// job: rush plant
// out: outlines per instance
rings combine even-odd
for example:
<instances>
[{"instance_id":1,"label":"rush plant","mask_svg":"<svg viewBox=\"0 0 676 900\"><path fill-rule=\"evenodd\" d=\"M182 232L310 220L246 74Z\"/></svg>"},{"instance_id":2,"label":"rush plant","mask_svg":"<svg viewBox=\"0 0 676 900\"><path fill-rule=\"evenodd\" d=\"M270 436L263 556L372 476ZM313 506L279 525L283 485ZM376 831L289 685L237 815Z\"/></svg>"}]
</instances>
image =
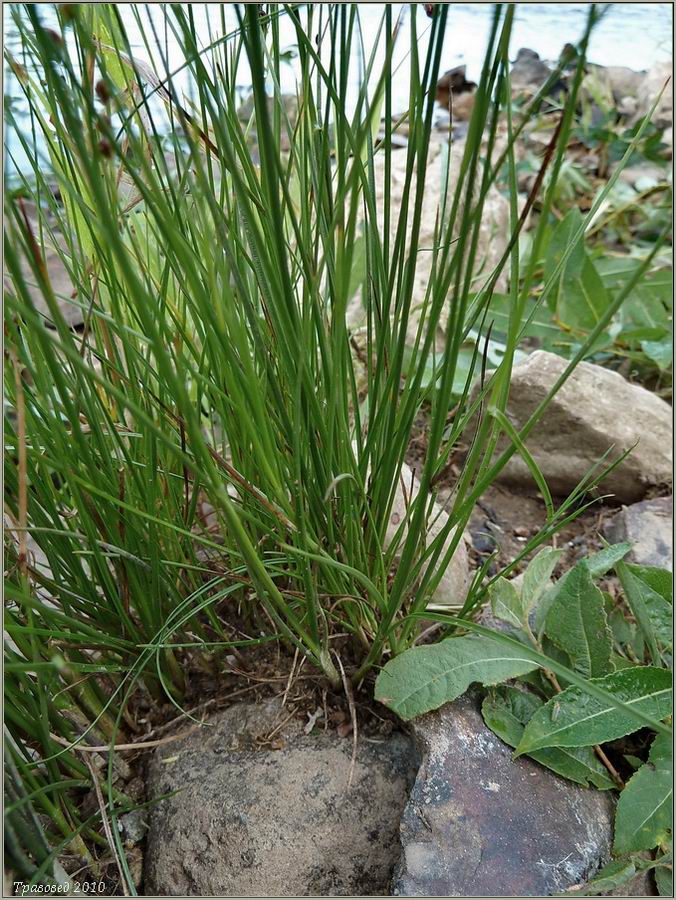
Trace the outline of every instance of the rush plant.
<instances>
[{"instance_id":1,"label":"rush plant","mask_svg":"<svg viewBox=\"0 0 676 900\"><path fill-rule=\"evenodd\" d=\"M23 90L31 127L12 129L30 166L6 194L5 220L6 664L6 719L13 743L13 772L21 773L33 805L51 821L51 841L87 858L92 842L105 844L97 821L81 821L75 796L93 776L72 747L89 735L113 746L121 729L135 728L127 702L137 688L181 706L187 673L196 659L217 674L222 653L245 644L236 623L254 624L254 643L277 639L300 653L336 687L341 681L331 642L338 633L354 637L354 682L409 646L477 501L523 441L651 261L641 265L613 300L553 390L518 436L505 416L512 364L527 317L531 273L520 271L518 236L536 196L545 223L571 128L587 42L598 13L591 7L569 96L525 211L517 208L515 143L528 120L538 114L558 71L518 117L509 103L509 42L515 7L495 7L467 140L444 151L461 157L458 173L441 191L433 247L420 245L421 214L444 32L453 13L442 3L427 18L418 4L399 22L388 5L370 52L366 53L358 4L210 7L221 34L203 40L188 3L162 8L162 23L139 4L131 10L156 69L134 57L117 6L89 4L58 7L48 28L41 4L11 8L21 47L6 60ZM506 165L510 180L510 235L495 271L480 272L478 242L486 196ZM405 456L422 407L428 420L426 455L406 515L394 539L385 538ZM427 539L437 485L454 449L473 421L470 446L448 510L448 523L432 541ZM492 292L504 272L511 283L504 358L490 375L482 357L490 335ZM115 820L131 802L114 786L112 752L104 787L111 831L128 889L133 890ZM556 510L524 552L531 552L583 506L598 471ZM282 94L282 16L295 30L298 78L292 102ZM402 46L410 83L407 109L394 119L392 73ZM587 224L584 219L539 294L547 299ZM391 176L394 153L406 154L402 203L392 203ZM414 296L419 254L432 253L431 275L423 298ZM45 259L56 252L74 288L60 294ZM457 395L461 354L470 334L477 335L472 363ZM51 877L55 852L32 857L37 880ZM253 102L243 106L237 86L243 65L250 71ZM346 313L357 298L366 325L355 335ZM482 572L464 602L467 611L482 602ZM166 50L168 39L180 48L181 68L171 72ZM406 126L407 148L394 150L393 133ZM70 328L68 310L82 313L83 330ZM503 432L511 448L494 456ZM441 321L446 322L441 350L435 342Z\"/></svg>"}]
</instances>

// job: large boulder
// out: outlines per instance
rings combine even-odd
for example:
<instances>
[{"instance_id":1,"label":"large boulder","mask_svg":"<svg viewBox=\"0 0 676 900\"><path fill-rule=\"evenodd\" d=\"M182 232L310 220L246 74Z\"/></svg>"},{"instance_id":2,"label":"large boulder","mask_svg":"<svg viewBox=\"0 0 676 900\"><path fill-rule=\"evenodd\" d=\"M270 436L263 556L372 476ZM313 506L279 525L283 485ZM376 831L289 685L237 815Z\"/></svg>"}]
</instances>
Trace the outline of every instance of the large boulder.
<instances>
[{"instance_id":1,"label":"large boulder","mask_svg":"<svg viewBox=\"0 0 676 900\"><path fill-rule=\"evenodd\" d=\"M670 496L651 499L624 507L605 524L603 531L605 537L612 543L630 542L634 545L627 558L631 562L642 565L673 569L673 498Z\"/></svg>"},{"instance_id":2,"label":"large boulder","mask_svg":"<svg viewBox=\"0 0 676 900\"><path fill-rule=\"evenodd\" d=\"M604 493L612 493L621 503L631 503L643 498L649 487L671 483L672 470L672 414L670 405L651 392L626 380L617 372L583 361L576 369L552 400L547 410L526 440L526 445L540 468L552 493L561 497L569 494L597 462L612 448L608 462L627 450L632 450L601 484ZM535 351L524 361L513 368L507 415L517 429L522 428L534 410L547 395L568 364L561 356L544 351ZM522 488L535 489L535 483L528 467L521 457L515 454L499 476L502 481Z\"/></svg>"},{"instance_id":3,"label":"large boulder","mask_svg":"<svg viewBox=\"0 0 676 900\"><path fill-rule=\"evenodd\" d=\"M278 700L259 705L251 704L233 706L193 734L158 749L149 767L149 799L172 794L151 807L145 874L147 894L175 896L333 896L386 894L398 851L399 820L418 764L412 740L399 732L377 741L360 740L350 785L352 741L320 728L306 735L301 721L292 718Z\"/></svg>"},{"instance_id":4,"label":"large boulder","mask_svg":"<svg viewBox=\"0 0 676 900\"><path fill-rule=\"evenodd\" d=\"M512 751L484 725L476 694L472 693L412 722L423 759L401 823L402 856L395 873L392 894L402 896L549 896L586 881L608 860L612 839L613 801L608 792L582 788L564 780L526 758L512 759Z\"/></svg>"}]
</instances>

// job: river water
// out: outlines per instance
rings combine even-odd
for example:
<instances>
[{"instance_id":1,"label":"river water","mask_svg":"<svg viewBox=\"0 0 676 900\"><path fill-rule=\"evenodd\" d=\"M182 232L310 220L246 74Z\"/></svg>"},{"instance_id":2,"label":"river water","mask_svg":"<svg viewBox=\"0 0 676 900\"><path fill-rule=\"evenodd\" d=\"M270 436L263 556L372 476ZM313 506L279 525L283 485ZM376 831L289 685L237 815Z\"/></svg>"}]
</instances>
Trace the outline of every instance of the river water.
<instances>
[{"instance_id":1,"label":"river water","mask_svg":"<svg viewBox=\"0 0 676 900\"><path fill-rule=\"evenodd\" d=\"M593 33L588 53L590 61L602 65L622 65L639 70L649 68L653 63L670 59L672 55L672 3L639 3L612 3ZM543 59L556 59L564 43L577 41L583 32L589 7L586 3L523 3L517 5L510 52L513 58L521 46L535 49ZM465 63L469 79L478 79L493 11L492 3L453 3L450 10L442 60L442 70ZM119 8L134 54L164 75L160 52L147 47L141 37L141 24L154 23L171 71L183 62L179 45L165 26L163 6L159 4L120 4ZM212 4L196 3L191 5L198 35L205 46L223 34L222 23L228 32L237 23L233 4ZM361 3L360 8L365 54L370 53L383 14L384 4ZM405 110L409 86L405 42L403 40L394 67L401 63L393 79L395 109ZM6 77L5 93L14 98L13 106L19 128L28 128L28 116L17 85ZM5 132L6 146L11 149L19 170L25 165L16 137L8 127ZM293 93L296 73L293 61L282 69L282 88ZM16 33L5 4L5 43L11 49L16 47ZM282 46L294 44L294 29L283 17L280 31ZM425 51L427 20L419 9L420 50ZM36 4L45 20L53 19L53 4ZM190 85L184 74L174 82L179 91L190 93ZM250 78L245 62L238 71L238 79L244 88ZM360 75L360 67L355 59L353 81L355 95ZM408 6L403 6L405 20L410 14ZM402 7L396 3L393 11L395 16ZM10 163L5 169L10 175L14 166Z\"/></svg>"}]
</instances>

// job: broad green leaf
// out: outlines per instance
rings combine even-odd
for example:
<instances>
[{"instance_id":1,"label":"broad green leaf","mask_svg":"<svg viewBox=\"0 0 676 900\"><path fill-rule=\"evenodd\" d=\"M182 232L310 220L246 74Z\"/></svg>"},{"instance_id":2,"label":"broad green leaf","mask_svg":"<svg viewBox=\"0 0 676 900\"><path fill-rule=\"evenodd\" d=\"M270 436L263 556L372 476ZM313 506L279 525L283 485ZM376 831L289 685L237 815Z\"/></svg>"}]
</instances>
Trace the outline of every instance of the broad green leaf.
<instances>
[{"instance_id":1,"label":"broad green leaf","mask_svg":"<svg viewBox=\"0 0 676 900\"><path fill-rule=\"evenodd\" d=\"M673 575L668 569L652 566L648 566L632 564L627 563L627 567L636 577L640 579L648 585L668 602L671 604L673 600Z\"/></svg>"},{"instance_id":2,"label":"broad green leaf","mask_svg":"<svg viewBox=\"0 0 676 900\"><path fill-rule=\"evenodd\" d=\"M658 735L653 742L648 761L631 778L622 792L618 803L615 822L614 852L621 853L651 849L666 841L672 827L672 754L671 741L664 735Z\"/></svg>"},{"instance_id":3,"label":"broad green leaf","mask_svg":"<svg viewBox=\"0 0 676 900\"><path fill-rule=\"evenodd\" d=\"M620 887L636 875L636 869L632 860L623 859L621 860L614 860L601 869L593 879L585 884L581 889L569 890L565 892L565 896L594 896L608 893Z\"/></svg>"},{"instance_id":4,"label":"broad green leaf","mask_svg":"<svg viewBox=\"0 0 676 900\"><path fill-rule=\"evenodd\" d=\"M615 599L608 595L605 595L605 606L608 622L615 641L621 645L630 644L633 640L636 630L636 626L628 621L620 607L616 603Z\"/></svg>"},{"instance_id":5,"label":"broad green leaf","mask_svg":"<svg viewBox=\"0 0 676 900\"><path fill-rule=\"evenodd\" d=\"M488 589L493 615L497 618L519 628L522 627L524 616L520 597L514 585L504 577L499 577Z\"/></svg>"},{"instance_id":6,"label":"broad green leaf","mask_svg":"<svg viewBox=\"0 0 676 900\"><path fill-rule=\"evenodd\" d=\"M482 704L482 713L485 723L497 736L511 747L515 747L519 744L526 725L534 713L543 705L543 701L532 693L527 693L516 688L506 687L487 695ZM530 753L531 758L560 775L576 783L586 786L592 785L602 790L613 789L615 785L592 749L585 747L580 748L547 748Z\"/></svg>"},{"instance_id":7,"label":"broad green leaf","mask_svg":"<svg viewBox=\"0 0 676 900\"><path fill-rule=\"evenodd\" d=\"M672 272L668 269L664 268L647 275L637 284L621 308L620 317L623 324L623 332L637 326L646 328L666 330L670 335L671 331L672 299ZM635 266L632 272L628 274L623 283L630 278L640 261L634 260Z\"/></svg>"},{"instance_id":8,"label":"broad green leaf","mask_svg":"<svg viewBox=\"0 0 676 900\"><path fill-rule=\"evenodd\" d=\"M390 660L378 676L375 687L375 698L391 709L403 719L408 720L438 707L462 695L472 683L477 682L487 685L494 685L534 670L538 665L517 647L510 647L485 636L469 635L445 640L435 645L415 647Z\"/></svg>"},{"instance_id":9,"label":"broad green leaf","mask_svg":"<svg viewBox=\"0 0 676 900\"><path fill-rule=\"evenodd\" d=\"M673 341L671 335L668 335L659 340L641 340L641 348L647 357L653 361L660 369L665 370L671 366L673 361Z\"/></svg>"},{"instance_id":10,"label":"broad green leaf","mask_svg":"<svg viewBox=\"0 0 676 900\"><path fill-rule=\"evenodd\" d=\"M552 313L543 305L537 306L534 300L528 298L524 306L523 319L528 322L522 333L522 337L537 337L546 341L557 341L561 339L561 329L553 321ZM508 335L509 329L511 299L508 294L496 294L492 296L489 310L487 316L487 322L493 321L492 334Z\"/></svg>"},{"instance_id":11,"label":"broad green leaf","mask_svg":"<svg viewBox=\"0 0 676 900\"><path fill-rule=\"evenodd\" d=\"M590 258L585 252L580 269L567 265L563 279L558 308L558 315L561 322L574 329L591 330L597 325L609 304L610 299L601 279Z\"/></svg>"},{"instance_id":12,"label":"broad green leaf","mask_svg":"<svg viewBox=\"0 0 676 900\"><path fill-rule=\"evenodd\" d=\"M632 549L632 543L624 542L609 546L577 563L576 566L586 566L594 579L601 576L614 567L618 560L622 559ZM546 592L537 609L535 617L535 629L541 635L547 614L552 604L571 576L573 568L557 581L555 585Z\"/></svg>"},{"instance_id":13,"label":"broad green leaf","mask_svg":"<svg viewBox=\"0 0 676 900\"><path fill-rule=\"evenodd\" d=\"M654 874L657 887L660 896L670 897L674 897L673 880L673 871L671 865L667 866L656 866Z\"/></svg>"},{"instance_id":14,"label":"broad green leaf","mask_svg":"<svg viewBox=\"0 0 676 900\"><path fill-rule=\"evenodd\" d=\"M524 574L522 585L521 596L523 609L526 616L537 603L546 590L550 585L550 579L563 551L550 548L543 548L529 564Z\"/></svg>"},{"instance_id":15,"label":"broad green leaf","mask_svg":"<svg viewBox=\"0 0 676 900\"><path fill-rule=\"evenodd\" d=\"M615 670L632 667L636 665L636 663L629 659L617 653L613 653L611 658Z\"/></svg>"},{"instance_id":16,"label":"broad green leaf","mask_svg":"<svg viewBox=\"0 0 676 900\"><path fill-rule=\"evenodd\" d=\"M602 280L584 246L584 238L581 234L579 239L570 256L561 275L556 298L556 311L561 322L575 330L591 330L597 325L610 302L610 297ZM573 207L555 229L545 263L545 279L553 272L580 228L582 221L582 216L578 208Z\"/></svg>"},{"instance_id":17,"label":"broad green leaf","mask_svg":"<svg viewBox=\"0 0 676 900\"><path fill-rule=\"evenodd\" d=\"M544 279L546 283L553 275L569 248L579 227L581 219L578 210L577 214L571 209L553 230L548 245L544 265ZM580 268L584 255L584 248L582 240L578 240L569 257L563 272L560 276L558 288L554 296L553 308L557 309L566 269L572 266Z\"/></svg>"},{"instance_id":18,"label":"broad green leaf","mask_svg":"<svg viewBox=\"0 0 676 900\"><path fill-rule=\"evenodd\" d=\"M596 677L606 674L611 668L610 659L612 648L612 640L605 613L603 595L593 582L589 569L584 565L576 565L570 572L563 587L550 607L545 624L545 633L553 643L568 654L574 667L587 677Z\"/></svg>"},{"instance_id":19,"label":"broad green leaf","mask_svg":"<svg viewBox=\"0 0 676 900\"><path fill-rule=\"evenodd\" d=\"M603 679L586 679L574 670L530 646L525 635L515 630L513 634L492 630L471 620L465 619L447 612L436 612L428 610L423 613L416 614L415 618L423 618L442 623L458 625L467 629L472 633L482 635L511 650L516 651L526 659L531 659L538 667L550 670L558 677L559 681L566 680L585 694L595 698L600 702L622 713L637 724L634 731L641 727L647 727L658 733L672 735L671 727L648 713L639 705L624 702L621 698L607 690L602 683ZM537 673L532 672L519 676L523 681L529 681ZM533 684L537 689L542 690L544 679Z\"/></svg>"},{"instance_id":20,"label":"broad green leaf","mask_svg":"<svg viewBox=\"0 0 676 900\"><path fill-rule=\"evenodd\" d=\"M624 339L649 340L660 340L671 333L672 297L672 273L670 269L663 268L646 274L634 288L623 304L618 315L621 326L620 336ZM614 294L618 293L635 273L641 263L641 259L626 257L606 257L595 260L595 265L607 290ZM642 329L646 332L644 338L639 334Z\"/></svg>"},{"instance_id":21,"label":"broad green leaf","mask_svg":"<svg viewBox=\"0 0 676 900\"><path fill-rule=\"evenodd\" d=\"M591 746L619 738L638 730L637 720L627 712L607 701L602 701L576 686L570 686L536 712L528 724L517 750L518 755L545 747L570 747ZM591 679L590 683L601 687L623 703L657 720L662 720L672 712L672 676L670 671L653 667L636 667L619 670L602 678Z\"/></svg>"},{"instance_id":22,"label":"broad green leaf","mask_svg":"<svg viewBox=\"0 0 676 900\"><path fill-rule=\"evenodd\" d=\"M657 643L658 635L652 620L657 622L660 633L667 641L671 641L670 615L671 609L662 596L655 591L645 582L638 577L622 562L618 562L616 570L624 591L625 599L645 638L654 665L661 665L661 659Z\"/></svg>"},{"instance_id":23,"label":"broad green leaf","mask_svg":"<svg viewBox=\"0 0 676 900\"><path fill-rule=\"evenodd\" d=\"M454 377L452 394L456 396L461 395L465 388L468 378L472 372L472 362L475 355L475 348L466 344L461 347L458 354L458 361ZM441 372L442 366L441 354L429 356L425 361L420 386L422 390L434 388ZM404 375L412 375L420 363L419 355L416 355L411 347L407 346L404 349L404 356L403 369ZM480 364L474 368L473 377L477 378L480 373Z\"/></svg>"},{"instance_id":24,"label":"broad green leaf","mask_svg":"<svg viewBox=\"0 0 676 900\"><path fill-rule=\"evenodd\" d=\"M670 649L673 641L673 610L672 603L666 600L658 592L654 590L641 579L637 579L651 626L658 642Z\"/></svg>"},{"instance_id":25,"label":"broad green leaf","mask_svg":"<svg viewBox=\"0 0 676 900\"><path fill-rule=\"evenodd\" d=\"M616 562L623 559L633 546L630 542L623 542L617 544L611 545L583 560L583 564L589 569L592 578L598 578L605 574L615 566Z\"/></svg>"}]
</instances>

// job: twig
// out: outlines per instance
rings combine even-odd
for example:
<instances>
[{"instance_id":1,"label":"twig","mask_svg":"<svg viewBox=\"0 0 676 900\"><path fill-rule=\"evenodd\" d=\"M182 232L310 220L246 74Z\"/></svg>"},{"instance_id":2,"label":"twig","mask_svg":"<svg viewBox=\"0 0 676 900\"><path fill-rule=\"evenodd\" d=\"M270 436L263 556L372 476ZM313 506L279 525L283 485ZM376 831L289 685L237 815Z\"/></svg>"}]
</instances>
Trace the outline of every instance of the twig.
<instances>
[{"instance_id":1,"label":"twig","mask_svg":"<svg viewBox=\"0 0 676 900\"><path fill-rule=\"evenodd\" d=\"M146 737L156 734L160 734L166 731L178 722L187 717L191 717L194 713L206 711L210 707L222 702L228 701L237 696L257 690L258 686L254 684L237 690L225 696L214 697L182 713L178 716L148 732Z\"/></svg>"},{"instance_id":2,"label":"twig","mask_svg":"<svg viewBox=\"0 0 676 900\"><path fill-rule=\"evenodd\" d=\"M337 652L333 651L335 656L340 670L342 681L347 699L351 717L353 736L353 743L351 760L347 784L348 790L351 786L356 762L358 736L357 715L352 688L346 676L342 662Z\"/></svg>"},{"instance_id":3,"label":"twig","mask_svg":"<svg viewBox=\"0 0 676 900\"><path fill-rule=\"evenodd\" d=\"M416 645L420 643L426 638L438 630L443 627L443 623L436 622L429 626L417 635L413 642L413 645Z\"/></svg>"},{"instance_id":4,"label":"twig","mask_svg":"<svg viewBox=\"0 0 676 900\"><path fill-rule=\"evenodd\" d=\"M197 730L203 727L203 722L184 731L160 739L131 743L127 743L111 745L99 745L95 746L87 745L80 745L76 742L81 738L76 738L75 742L67 740L50 732L50 738L60 745L79 752L90 753L101 753L113 751L131 751L146 750L178 740L187 736Z\"/></svg>"},{"instance_id":5,"label":"twig","mask_svg":"<svg viewBox=\"0 0 676 900\"><path fill-rule=\"evenodd\" d=\"M85 760L90 772L100 811L104 832L112 854L113 854L119 874L124 896L129 896L126 881L121 862L119 858L106 812L106 807L99 783L97 774L93 766L89 760Z\"/></svg>"},{"instance_id":6,"label":"twig","mask_svg":"<svg viewBox=\"0 0 676 900\"><path fill-rule=\"evenodd\" d=\"M294 708L284 720L273 728L273 730L260 742L263 744L270 743L272 739L290 720L296 716L297 712Z\"/></svg>"},{"instance_id":7,"label":"twig","mask_svg":"<svg viewBox=\"0 0 676 900\"><path fill-rule=\"evenodd\" d=\"M282 707L284 707L286 703L287 698L291 685L296 666L297 660L299 653L298 647L296 648L293 659L292 666L288 678L282 701Z\"/></svg>"},{"instance_id":8,"label":"twig","mask_svg":"<svg viewBox=\"0 0 676 900\"><path fill-rule=\"evenodd\" d=\"M594 750L600 760L607 769L613 779L620 788L624 788L625 785L623 780L605 753L600 745L595 745Z\"/></svg>"}]
</instances>

